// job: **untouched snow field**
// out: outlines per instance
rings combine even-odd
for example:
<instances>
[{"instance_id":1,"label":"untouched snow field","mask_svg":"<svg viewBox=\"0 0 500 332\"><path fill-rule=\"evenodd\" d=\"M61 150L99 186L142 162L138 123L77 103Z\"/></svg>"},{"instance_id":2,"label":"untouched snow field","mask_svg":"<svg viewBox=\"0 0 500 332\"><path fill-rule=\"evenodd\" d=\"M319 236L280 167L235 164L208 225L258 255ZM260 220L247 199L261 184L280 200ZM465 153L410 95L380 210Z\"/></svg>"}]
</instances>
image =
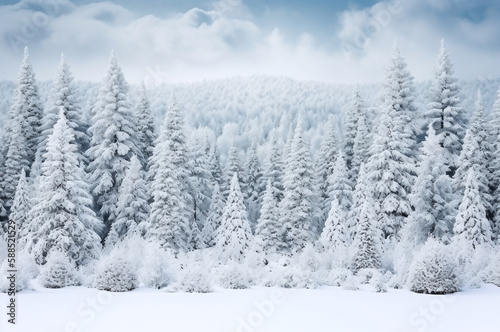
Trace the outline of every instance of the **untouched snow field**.
<instances>
[{"instance_id":1,"label":"untouched snow field","mask_svg":"<svg viewBox=\"0 0 500 332\"><path fill-rule=\"evenodd\" d=\"M188 331L199 332L287 332L379 331L390 332L434 331L445 332L495 332L499 331L500 288L492 285L486 285L481 288L464 291L453 295L439 296L417 294L404 290L390 290L386 293L371 292L370 286L363 286L359 291L350 291L335 287L324 287L312 290L307 289L255 288L244 290L231 290L217 289L209 294L171 293L143 288L126 293L109 293L83 287L71 287L55 290L42 288L35 291L26 291L18 294L18 324L14 327L7 323L6 312L7 294L0 294L0 302L3 309L0 331L51 332L153 332L157 331L166 332Z\"/></svg>"}]
</instances>

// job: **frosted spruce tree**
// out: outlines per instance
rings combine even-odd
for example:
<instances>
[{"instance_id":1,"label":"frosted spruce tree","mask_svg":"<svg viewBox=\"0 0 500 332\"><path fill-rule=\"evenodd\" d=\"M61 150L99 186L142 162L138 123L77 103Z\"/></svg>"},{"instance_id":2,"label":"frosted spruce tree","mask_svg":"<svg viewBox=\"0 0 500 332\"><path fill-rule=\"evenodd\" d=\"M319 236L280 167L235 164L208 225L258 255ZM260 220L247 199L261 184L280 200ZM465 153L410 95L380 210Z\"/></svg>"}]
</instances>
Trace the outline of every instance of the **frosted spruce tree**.
<instances>
[{"instance_id":1,"label":"frosted spruce tree","mask_svg":"<svg viewBox=\"0 0 500 332\"><path fill-rule=\"evenodd\" d=\"M30 197L29 188L25 175L25 171L22 169L19 179L14 198L10 216L9 220L14 222L17 232L18 236L17 241L21 248L25 246L27 235L27 225L29 221L29 212L31 208L31 201Z\"/></svg>"},{"instance_id":2,"label":"frosted spruce tree","mask_svg":"<svg viewBox=\"0 0 500 332\"><path fill-rule=\"evenodd\" d=\"M347 110L347 115L344 121L344 151L346 155L346 161L348 166L352 168L352 158L356 155L354 151L354 144L356 137L358 134L358 129L359 127L358 122L364 115L363 101L358 87L356 87L353 92L352 100Z\"/></svg>"},{"instance_id":3,"label":"frosted spruce tree","mask_svg":"<svg viewBox=\"0 0 500 332\"><path fill-rule=\"evenodd\" d=\"M62 110L59 119L47 141L47 149L41 169L41 176L38 192L39 199L30 212L31 219L28 225L29 229L27 241L28 248L38 264L44 264L48 255L53 251L58 250L65 253L69 259L79 266L99 257L101 248L100 238L96 231L102 230L102 223L96 218L92 208L92 198L89 193L83 170L78 160L77 147L75 140L74 130L68 126L66 118Z\"/></svg>"},{"instance_id":4,"label":"frosted spruce tree","mask_svg":"<svg viewBox=\"0 0 500 332\"><path fill-rule=\"evenodd\" d=\"M373 142L369 151L370 157L366 165L369 178L373 185L372 194L376 208L379 227L384 233L385 238L397 238L400 229L411 210L409 197L415 177L416 151L416 137L412 122L416 118L415 113L413 90L413 78L407 69L406 63L399 50L395 44L394 53L387 71L386 80L384 84L383 103L379 114L377 127L374 133Z\"/></svg>"},{"instance_id":5,"label":"frosted spruce tree","mask_svg":"<svg viewBox=\"0 0 500 332\"><path fill-rule=\"evenodd\" d=\"M452 186L452 180L449 176L449 166L442 158L445 152L442 145L443 133L437 135L433 126L431 124L421 150L421 159L417 172L417 178L415 182L414 189L410 197L414 208L408 221L406 229L403 233L407 232L403 237L407 243L413 243L415 246L424 244L430 235L446 244L450 242L455 214L455 201L457 197Z\"/></svg>"},{"instance_id":6,"label":"frosted spruce tree","mask_svg":"<svg viewBox=\"0 0 500 332\"><path fill-rule=\"evenodd\" d=\"M89 138L86 132L87 126L83 118L81 109L78 107L72 85L73 77L69 67L65 61L64 55L61 55L60 63L57 72L55 81L45 109L40 128L41 133L38 142L35 161L32 167L33 177L38 177L40 174L40 167L43 162L43 155L47 152L46 145L47 139L53 133L53 128L59 117L59 113L62 108L70 127L74 130L75 136L75 140L78 146L79 160L84 167L87 163L87 159L84 153L88 147L89 143Z\"/></svg>"},{"instance_id":7,"label":"frosted spruce tree","mask_svg":"<svg viewBox=\"0 0 500 332\"><path fill-rule=\"evenodd\" d=\"M116 217L116 207L119 189L131 156L135 155L142 159L142 151L138 149L137 120L127 100L127 85L121 69L113 52L108 66L106 76L101 85L98 98L92 111L93 115L89 132L91 139L90 148L86 151L89 159L89 171L92 193L95 198L97 210L104 221L108 231Z\"/></svg>"},{"instance_id":8,"label":"frosted spruce tree","mask_svg":"<svg viewBox=\"0 0 500 332\"><path fill-rule=\"evenodd\" d=\"M167 113L153 152L150 162L149 176L151 180L151 194L152 198L151 211L148 222L145 226L146 235L151 241L156 242L164 248L169 249L176 253L190 249L192 245L193 230L191 224L193 217L191 199L188 184L187 154L184 135L182 129L181 120L175 102Z\"/></svg>"},{"instance_id":9,"label":"frosted spruce tree","mask_svg":"<svg viewBox=\"0 0 500 332\"><path fill-rule=\"evenodd\" d=\"M369 152L371 144L371 138L372 136L368 127L366 114L365 112L360 115L357 124L357 129L355 139L354 137L353 155L351 159L349 171L348 173L349 179L355 185L359 173L360 165L367 162L369 157Z\"/></svg>"},{"instance_id":10,"label":"frosted spruce tree","mask_svg":"<svg viewBox=\"0 0 500 332\"><path fill-rule=\"evenodd\" d=\"M490 191L493 195L492 199L493 211L493 220L492 227L493 237L498 241L500 237L500 162L500 88L498 89L496 100L493 107L492 118L489 124L490 131L489 136L489 147L491 154L489 159L488 168Z\"/></svg>"},{"instance_id":11,"label":"frosted spruce tree","mask_svg":"<svg viewBox=\"0 0 500 332\"><path fill-rule=\"evenodd\" d=\"M212 179L220 185L222 185L223 184L222 177L223 179L221 167L220 158L217 146L217 142L213 142L210 149L209 154L208 160L209 164L209 167Z\"/></svg>"},{"instance_id":12,"label":"frosted spruce tree","mask_svg":"<svg viewBox=\"0 0 500 332\"><path fill-rule=\"evenodd\" d=\"M470 126L466 131L461 153L458 159L458 166L454 175L455 187L459 196L464 194L468 170L474 167L476 178L483 204L486 209L488 215L492 208L493 199L490 193L490 189L488 175L488 163L489 157L487 125L484 116L484 108L482 104L482 99L481 94L479 91L478 94L475 111L470 122Z\"/></svg>"},{"instance_id":13,"label":"frosted spruce tree","mask_svg":"<svg viewBox=\"0 0 500 332\"><path fill-rule=\"evenodd\" d=\"M215 246L216 242L216 236L222 220L222 217L225 204L218 183L214 182L211 200L210 207L207 218L203 226L201 236L205 248L211 247Z\"/></svg>"},{"instance_id":14,"label":"frosted spruce tree","mask_svg":"<svg viewBox=\"0 0 500 332\"><path fill-rule=\"evenodd\" d=\"M106 247L111 248L118 242L124 240L127 236L131 236L135 233L141 233L139 224L147 221L150 211L148 189L147 183L145 179L145 173L140 161L136 156L132 156L131 160L124 177L118 192L118 197L116 209L117 213L116 219L112 225L107 237L105 241Z\"/></svg>"},{"instance_id":15,"label":"frosted spruce tree","mask_svg":"<svg viewBox=\"0 0 500 332\"><path fill-rule=\"evenodd\" d=\"M16 85L8 114L7 126L5 135L6 141L4 142L6 150L3 171L0 175L1 183L3 194L4 207L7 213L9 212L22 168L29 174L31 166L35 158L40 130L40 125L42 117L42 110L35 78L32 66L29 59L28 48L24 48L24 56L16 83Z\"/></svg>"},{"instance_id":16,"label":"frosted spruce tree","mask_svg":"<svg viewBox=\"0 0 500 332\"><path fill-rule=\"evenodd\" d=\"M458 212L454 226L454 236L453 240L461 250L471 250L476 249L480 246L486 246L490 247L493 245L490 224L486 216L486 212L480 192L478 181L476 175L475 167L472 167L468 170L465 185L464 194Z\"/></svg>"},{"instance_id":17,"label":"frosted spruce tree","mask_svg":"<svg viewBox=\"0 0 500 332\"><path fill-rule=\"evenodd\" d=\"M248 152L247 162L245 166L246 172L245 176L246 190L246 203L250 225L252 230L254 230L260 214L261 202L261 197L264 191L265 187L263 180L263 174L257 154L256 147L254 144Z\"/></svg>"},{"instance_id":18,"label":"frosted spruce tree","mask_svg":"<svg viewBox=\"0 0 500 332\"><path fill-rule=\"evenodd\" d=\"M283 174L283 162L281 152L278 143L276 135L272 135L270 139L270 151L267 158L264 177L269 180L271 180L271 183L274 188L273 192L278 202L282 201L283 195L283 180L282 182Z\"/></svg>"},{"instance_id":19,"label":"frosted spruce tree","mask_svg":"<svg viewBox=\"0 0 500 332\"><path fill-rule=\"evenodd\" d=\"M228 159L227 159L224 171L224 177L225 177L223 193L224 197L227 197L229 193L230 185L233 176L236 172L238 175L238 179L240 182L240 187L245 199L245 192L246 186L244 180L243 174L244 174L240 159L238 153L238 149L233 141L233 143L228 153Z\"/></svg>"},{"instance_id":20,"label":"frosted spruce tree","mask_svg":"<svg viewBox=\"0 0 500 332\"><path fill-rule=\"evenodd\" d=\"M431 97L425 115L427 119L428 123L433 123L437 135L443 134L443 140L442 145L446 150L446 154L442 157L450 167L450 174L453 175L456 168L463 141L465 135L466 121L466 113L460 105L459 92L459 88L454 73L453 64L450 59L449 55L444 46L444 41L442 40L440 49L437 60L432 87L430 93Z\"/></svg>"},{"instance_id":21,"label":"frosted spruce tree","mask_svg":"<svg viewBox=\"0 0 500 332\"><path fill-rule=\"evenodd\" d=\"M317 187L319 191L319 207L321 211L320 220L320 229L322 229L330 209L331 201L329 198L328 183L328 179L333 172L335 162L338 152L338 136L335 124L331 118L328 123L326 132L325 132L321 146L316 158L315 165L317 183Z\"/></svg>"},{"instance_id":22,"label":"frosted spruce tree","mask_svg":"<svg viewBox=\"0 0 500 332\"><path fill-rule=\"evenodd\" d=\"M367 268L380 268L381 264L381 231L377 229L375 204L370 193L369 183L364 164L362 164L360 170L358 182L355 189L354 200L354 204L351 213L351 220L350 225L355 226L353 241L351 245L351 268L356 271Z\"/></svg>"},{"instance_id":23,"label":"frosted spruce tree","mask_svg":"<svg viewBox=\"0 0 500 332\"><path fill-rule=\"evenodd\" d=\"M307 144L303 136L300 119L299 118L295 132L289 155L286 161L284 180L284 197L280 204L280 222L282 225L282 250L286 252L300 252L309 244L313 243L317 235L317 231L314 218L317 211L316 205L316 199L312 163Z\"/></svg>"},{"instance_id":24,"label":"frosted spruce tree","mask_svg":"<svg viewBox=\"0 0 500 332\"><path fill-rule=\"evenodd\" d=\"M252 245L252 235L245 206L243 200L238 179L238 174L234 173L231 183L230 190L224 209L221 224L217 231L217 238L216 243L220 257L223 262L232 261L242 262L245 258Z\"/></svg>"},{"instance_id":25,"label":"frosted spruce tree","mask_svg":"<svg viewBox=\"0 0 500 332\"><path fill-rule=\"evenodd\" d=\"M335 199L337 199L339 205L345 212L349 211L352 205L353 193L353 185L349 179L347 167L346 162L344 158L344 154L342 150L340 150L335 161L335 163L332 174L329 177L327 181L328 183L328 201L331 203Z\"/></svg>"},{"instance_id":26,"label":"frosted spruce tree","mask_svg":"<svg viewBox=\"0 0 500 332\"><path fill-rule=\"evenodd\" d=\"M137 128L138 138L138 145L139 149L143 152L143 160L140 161L146 170L148 169L148 162L153 153L154 142L155 142L157 135L155 129L154 119L152 115L149 101L147 95L147 93L144 82L142 82L139 97L139 102L136 108L136 113L138 124Z\"/></svg>"},{"instance_id":27,"label":"frosted spruce tree","mask_svg":"<svg viewBox=\"0 0 500 332\"><path fill-rule=\"evenodd\" d=\"M320 244L324 250L335 252L336 251L342 251L350 244L349 235L347 231L347 219L348 213L341 205L337 196L332 199L330 206L330 210L322 232L319 241Z\"/></svg>"},{"instance_id":28,"label":"frosted spruce tree","mask_svg":"<svg viewBox=\"0 0 500 332\"><path fill-rule=\"evenodd\" d=\"M210 145L208 140L203 141L198 138L193 138L188 149L189 153L188 166L190 173L189 181L190 185L190 190L192 197L194 216L194 220L198 228L202 230L209 212L213 179L210 169L210 164L208 158L210 155Z\"/></svg>"},{"instance_id":29,"label":"frosted spruce tree","mask_svg":"<svg viewBox=\"0 0 500 332\"><path fill-rule=\"evenodd\" d=\"M281 247L281 226L279 218L279 208L278 203L271 180L272 179L268 179L265 192L264 191L262 206L260 212L260 216L255 231L255 236L260 247L265 253L276 253Z\"/></svg>"}]
</instances>

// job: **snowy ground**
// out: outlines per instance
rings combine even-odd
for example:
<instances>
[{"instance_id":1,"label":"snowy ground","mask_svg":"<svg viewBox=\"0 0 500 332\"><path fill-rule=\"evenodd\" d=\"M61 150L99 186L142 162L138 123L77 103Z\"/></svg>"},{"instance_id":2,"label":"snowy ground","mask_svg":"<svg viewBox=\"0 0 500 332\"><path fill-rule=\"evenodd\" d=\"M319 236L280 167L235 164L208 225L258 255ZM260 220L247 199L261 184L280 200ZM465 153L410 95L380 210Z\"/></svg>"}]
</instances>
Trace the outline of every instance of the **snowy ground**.
<instances>
[{"instance_id":1,"label":"snowy ground","mask_svg":"<svg viewBox=\"0 0 500 332\"><path fill-rule=\"evenodd\" d=\"M128 293L110 293L82 287L71 287L60 290L42 289L18 294L18 323L15 328L6 322L6 313L1 314L0 331L52 332L83 331L100 332L135 332L176 331L211 332L261 332L284 331L288 332L375 331L391 332L434 331L472 332L499 331L500 288L492 285L486 285L479 289L474 289L448 296L434 296L417 294L404 290L391 290L387 293L373 293L367 287L355 292L333 287L326 287L314 290L302 289L256 288L245 290L219 290L207 294L171 293L142 288ZM7 294L0 294L0 302L4 312L7 301Z\"/></svg>"}]
</instances>

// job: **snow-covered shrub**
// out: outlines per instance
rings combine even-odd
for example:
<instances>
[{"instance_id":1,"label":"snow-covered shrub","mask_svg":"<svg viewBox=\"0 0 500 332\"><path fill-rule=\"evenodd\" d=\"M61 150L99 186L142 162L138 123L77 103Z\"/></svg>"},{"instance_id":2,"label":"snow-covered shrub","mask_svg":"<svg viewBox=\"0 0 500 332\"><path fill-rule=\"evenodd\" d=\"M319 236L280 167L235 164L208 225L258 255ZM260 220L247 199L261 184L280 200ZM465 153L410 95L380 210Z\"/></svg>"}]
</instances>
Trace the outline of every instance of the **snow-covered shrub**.
<instances>
[{"instance_id":1,"label":"snow-covered shrub","mask_svg":"<svg viewBox=\"0 0 500 332\"><path fill-rule=\"evenodd\" d=\"M18 252L16 259L16 266L17 270L16 281L16 288L17 292L31 289L30 283L39 273L39 266L35 262L32 255L26 250L22 250ZM9 280L2 274L2 278L0 280L0 292L6 292L10 286ZM0 271L6 271L9 269L7 259L5 259L0 265Z\"/></svg>"},{"instance_id":2,"label":"snow-covered shrub","mask_svg":"<svg viewBox=\"0 0 500 332\"><path fill-rule=\"evenodd\" d=\"M167 286L171 283L173 278L172 271L172 262L173 258L170 253L153 244L149 244L145 250L145 254L143 264L139 271L139 281L147 287L159 289Z\"/></svg>"},{"instance_id":3,"label":"snow-covered shrub","mask_svg":"<svg viewBox=\"0 0 500 332\"><path fill-rule=\"evenodd\" d=\"M41 269L39 278L41 285L47 288L60 288L70 286L77 286L81 284L80 278L74 261L70 261L67 255L58 250L55 250L50 253L47 258L47 262Z\"/></svg>"},{"instance_id":4,"label":"snow-covered shrub","mask_svg":"<svg viewBox=\"0 0 500 332\"><path fill-rule=\"evenodd\" d=\"M434 294L444 294L453 293L460 290L461 283L458 274L458 268L453 258L451 257L449 247L430 237L420 251L415 256L410 268L408 282L408 286L411 291L419 293Z\"/></svg>"},{"instance_id":5,"label":"snow-covered shrub","mask_svg":"<svg viewBox=\"0 0 500 332\"><path fill-rule=\"evenodd\" d=\"M179 274L178 280L174 283L167 287L167 292L176 292L201 293L207 293L212 292L213 288L211 278L207 268L204 264L199 263L197 264L192 264L185 266Z\"/></svg>"},{"instance_id":6,"label":"snow-covered shrub","mask_svg":"<svg viewBox=\"0 0 500 332\"><path fill-rule=\"evenodd\" d=\"M499 287L500 287L500 251L495 252L497 253L491 255L491 258L489 263L487 267L482 271L481 276L484 282L493 284Z\"/></svg>"},{"instance_id":7,"label":"snow-covered shrub","mask_svg":"<svg viewBox=\"0 0 500 332\"><path fill-rule=\"evenodd\" d=\"M271 262L266 266L267 270L267 274L263 278L263 286L269 287L298 288L314 288L315 284L310 271L305 270L296 264L291 260L284 257L277 262Z\"/></svg>"},{"instance_id":8,"label":"snow-covered shrub","mask_svg":"<svg viewBox=\"0 0 500 332\"><path fill-rule=\"evenodd\" d=\"M245 267L237 264L232 264L230 265L225 265L221 266L216 269L218 283L224 288L229 289L247 289L250 285L251 279L250 275Z\"/></svg>"},{"instance_id":9,"label":"snow-covered shrub","mask_svg":"<svg viewBox=\"0 0 500 332\"><path fill-rule=\"evenodd\" d=\"M93 287L103 290L114 292L123 292L132 290L138 287L138 280L136 270L136 268L132 262L128 259L126 251L121 248L117 248L108 255L102 257L96 267L95 274L95 278L93 283Z\"/></svg>"}]
</instances>

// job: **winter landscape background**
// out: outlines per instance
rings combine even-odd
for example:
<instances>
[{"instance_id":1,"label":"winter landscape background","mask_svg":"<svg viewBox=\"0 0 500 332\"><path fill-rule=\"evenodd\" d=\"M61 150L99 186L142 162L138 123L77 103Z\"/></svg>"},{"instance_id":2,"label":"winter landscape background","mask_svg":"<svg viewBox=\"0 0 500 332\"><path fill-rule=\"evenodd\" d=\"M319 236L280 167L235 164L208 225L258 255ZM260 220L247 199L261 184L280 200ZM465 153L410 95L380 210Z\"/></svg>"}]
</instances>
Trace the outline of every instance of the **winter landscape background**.
<instances>
[{"instance_id":1,"label":"winter landscape background","mask_svg":"<svg viewBox=\"0 0 500 332\"><path fill-rule=\"evenodd\" d=\"M0 84L0 298L6 314L0 324L2 331L334 331L497 331L496 312L500 304L500 74L497 70L499 5L488 1L361 1L354 3L250 2L227 0L205 3L197 1L100 3L24 0L0 5L4 36L0 46L5 51Z\"/></svg>"}]
</instances>

